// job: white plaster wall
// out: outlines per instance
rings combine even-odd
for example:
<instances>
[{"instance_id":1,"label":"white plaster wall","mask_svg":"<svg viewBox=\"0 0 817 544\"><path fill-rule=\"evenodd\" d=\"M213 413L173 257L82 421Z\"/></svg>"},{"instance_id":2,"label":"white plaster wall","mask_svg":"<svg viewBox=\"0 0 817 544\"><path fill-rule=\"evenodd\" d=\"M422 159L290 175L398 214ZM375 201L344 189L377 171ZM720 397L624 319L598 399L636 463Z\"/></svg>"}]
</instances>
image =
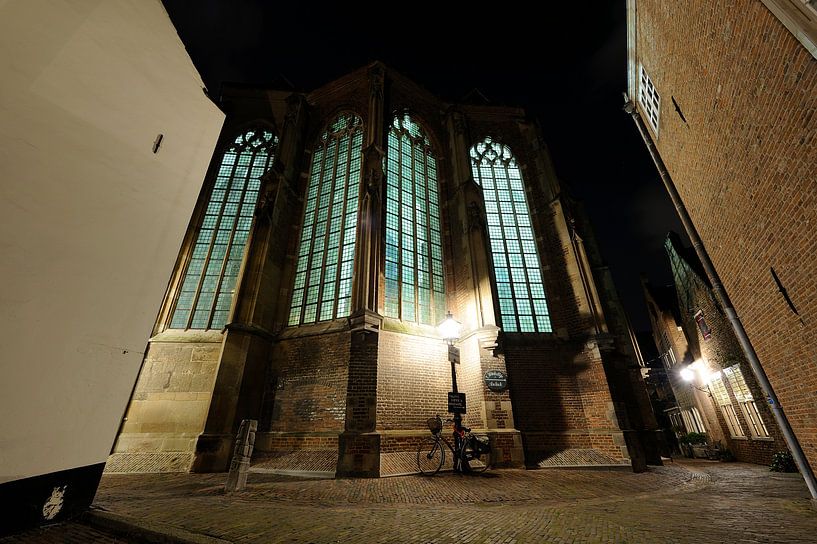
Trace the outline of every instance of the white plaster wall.
<instances>
[{"instance_id":1,"label":"white plaster wall","mask_svg":"<svg viewBox=\"0 0 817 544\"><path fill-rule=\"evenodd\" d=\"M134 383L152 327L224 116L204 95L200 79L159 0L0 0L0 482L103 462L109 452ZM152 152L153 141L160 132L165 138L158 155Z\"/></svg>"}]
</instances>

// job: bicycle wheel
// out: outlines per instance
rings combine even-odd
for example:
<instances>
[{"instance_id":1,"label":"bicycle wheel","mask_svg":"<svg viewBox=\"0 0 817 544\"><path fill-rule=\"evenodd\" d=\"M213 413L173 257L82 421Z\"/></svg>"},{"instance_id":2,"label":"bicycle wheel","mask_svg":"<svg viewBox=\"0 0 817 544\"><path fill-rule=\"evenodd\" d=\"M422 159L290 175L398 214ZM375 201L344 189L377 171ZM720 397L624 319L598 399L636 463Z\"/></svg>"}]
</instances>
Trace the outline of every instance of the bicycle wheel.
<instances>
[{"instance_id":1,"label":"bicycle wheel","mask_svg":"<svg viewBox=\"0 0 817 544\"><path fill-rule=\"evenodd\" d=\"M465 457L467 461L470 472L475 473L481 473L487 470L491 463L491 452L486 452L480 453L474 450L473 446L474 442L469 439L465 448Z\"/></svg>"},{"instance_id":2,"label":"bicycle wheel","mask_svg":"<svg viewBox=\"0 0 817 544\"><path fill-rule=\"evenodd\" d=\"M427 437L423 439L417 451L417 463L419 472L423 475L427 476L431 476L437 473L440 469L444 460L444 451L441 442L437 439L433 437Z\"/></svg>"}]
</instances>

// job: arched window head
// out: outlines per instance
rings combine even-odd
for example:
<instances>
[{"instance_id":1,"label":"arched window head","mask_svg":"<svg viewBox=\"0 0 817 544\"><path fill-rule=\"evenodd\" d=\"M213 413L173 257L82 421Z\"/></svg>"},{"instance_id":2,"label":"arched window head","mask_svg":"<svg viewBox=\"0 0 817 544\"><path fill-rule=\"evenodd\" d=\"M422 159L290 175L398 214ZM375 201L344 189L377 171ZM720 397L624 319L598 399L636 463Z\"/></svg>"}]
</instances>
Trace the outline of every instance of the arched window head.
<instances>
[{"instance_id":1,"label":"arched window head","mask_svg":"<svg viewBox=\"0 0 817 544\"><path fill-rule=\"evenodd\" d=\"M226 325L260 187L260 177L271 167L278 140L268 129L256 128L247 131L238 136L223 154L212 191L195 241L171 319L171 328L220 329Z\"/></svg>"},{"instance_id":2,"label":"arched window head","mask_svg":"<svg viewBox=\"0 0 817 544\"><path fill-rule=\"evenodd\" d=\"M433 156L430 143L422 128L407 113L395 116L388 133L386 209L385 315L407 321L435 325L445 316L445 293L436 160Z\"/></svg>"},{"instance_id":3,"label":"arched window head","mask_svg":"<svg viewBox=\"0 0 817 544\"><path fill-rule=\"evenodd\" d=\"M313 153L290 313L287 324L296 325L348 316L350 311L357 224L358 198L362 153L363 126L360 117L350 113L342 113L335 118L321 136Z\"/></svg>"},{"instance_id":4,"label":"arched window head","mask_svg":"<svg viewBox=\"0 0 817 544\"><path fill-rule=\"evenodd\" d=\"M496 279L496 286L500 307L500 316L503 329L508 332L552 332L537 247L532 226L520 169L509 147L487 138L470 149L471 161L474 180L482 187L486 210L489 237Z\"/></svg>"}]
</instances>

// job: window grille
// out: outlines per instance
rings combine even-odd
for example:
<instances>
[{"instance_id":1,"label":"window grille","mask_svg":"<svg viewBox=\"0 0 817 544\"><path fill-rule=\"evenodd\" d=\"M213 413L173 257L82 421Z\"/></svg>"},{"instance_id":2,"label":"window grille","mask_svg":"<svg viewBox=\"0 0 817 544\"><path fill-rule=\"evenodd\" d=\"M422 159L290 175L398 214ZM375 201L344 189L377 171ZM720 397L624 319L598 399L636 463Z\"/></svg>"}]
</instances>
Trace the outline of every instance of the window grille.
<instances>
[{"instance_id":1,"label":"window grille","mask_svg":"<svg viewBox=\"0 0 817 544\"><path fill-rule=\"evenodd\" d=\"M657 137L659 129L660 105L660 96L647 73L642 65L640 65L640 82L638 92L638 99L644 110L645 116Z\"/></svg>"},{"instance_id":2,"label":"window grille","mask_svg":"<svg viewBox=\"0 0 817 544\"><path fill-rule=\"evenodd\" d=\"M363 128L361 119L353 114L345 113L336 117L322 134L312 156L309 180L288 324L292 326L348 316L350 311L357 226L358 198L362 157Z\"/></svg>"},{"instance_id":3,"label":"window grille","mask_svg":"<svg viewBox=\"0 0 817 544\"><path fill-rule=\"evenodd\" d=\"M711 391L717 403L720 407L722 412L731 436L736 437L744 437L745 435L739 421L735 410L729 397L728 392L723 382L722 378L719 377L712 380L709 385Z\"/></svg>"},{"instance_id":4,"label":"window grille","mask_svg":"<svg viewBox=\"0 0 817 544\"><path fill-rule=\"evenodd\" d=\"M735 397L739 404L750 427L750 431L754 437L769 437L769 432L762 419L752 394L743 376L739 365L734 365L731 367L724 369L724 373Z\"/></svg>"},{"instance_id":5,"label":"window grille","mask_svg":"<svg viewBox=\"0 0 817 544\"><path fill-rule=\"evenodd\" d=\"M524 184L519 166L509 147L494 141L490 136L470 149L472 171L475 180L482 188L486 211L486 218L496 281L496 289L500 305L499 313L503 329L508 332L552 332L551 324L537 246L526 198Z\"/></svg>"},{"instance_id":6,"label":"window grille","mask_svg":"<svg viewBox=\"0 0 817 544\"><path fill-rule=\"evenodd\" d=\"M260 128L250 130L238 136L223 154L202 222L198 229L190 258L187 265L171 318L170 327L181 329L222 329L226 324L231 306L236 284L252 222L261 183L260 178L271 167L278 140L270 131Z\"/></svg>"},{"instance_id":7,"label":"window grille","mask_svg":"<svg viewBox=\"0 0 817 544\"><path fill-rule=\"evenodd\" d=\"M407 113L395 116L388 133L388 144L386 160L386 217L385 276L385 315L406 321L435 325L444 318L446 310L437 164L430 142L423 130Z\"/></svg>"}]
</instances>

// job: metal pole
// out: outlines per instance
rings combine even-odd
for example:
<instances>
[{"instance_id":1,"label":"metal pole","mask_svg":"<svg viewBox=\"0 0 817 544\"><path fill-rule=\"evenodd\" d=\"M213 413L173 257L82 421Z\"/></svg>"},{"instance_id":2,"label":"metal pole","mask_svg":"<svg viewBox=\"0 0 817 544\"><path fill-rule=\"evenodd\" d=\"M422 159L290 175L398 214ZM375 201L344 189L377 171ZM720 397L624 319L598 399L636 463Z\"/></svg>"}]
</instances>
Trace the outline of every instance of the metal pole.
<instances>
[{"instance_id":1,"label":"metal pole","mask_svg":"<svg viewBox=\"0 0 817 544\"><path fill-rule=\"evenodd\" d=\"M658 172L673 203L696 253L712 286L713 291L720 302L754 374L763 392L767 397L773 415L793 456L795 462L804 480L813 499L817 499L817 482L809 464L781 406L743 326L704 247L703 243L656 148L637 109L625 92L624 94L625 102L624 110L631 115L644 142L657 168Z\"/></svg>"},{"instance_id":2,"label":"metal pole","mask_svg":"<svg viewBox=\"0 0 817 544\"><path fill-rule=\"evenodd\" d=\"M462 417L459 412L455 412L453 418L455 431L453 434L455 446L454 471L457 472L462 472L462 461L459 457L461 449L461 439L459 433L462 426ZM454 345L454 341L449 341L449 358L451 366L452 386L453 393L457 394L458 392L456 373L456 364L455 359L451 354L451 350Z\"/></svg>"}]
</instances>

